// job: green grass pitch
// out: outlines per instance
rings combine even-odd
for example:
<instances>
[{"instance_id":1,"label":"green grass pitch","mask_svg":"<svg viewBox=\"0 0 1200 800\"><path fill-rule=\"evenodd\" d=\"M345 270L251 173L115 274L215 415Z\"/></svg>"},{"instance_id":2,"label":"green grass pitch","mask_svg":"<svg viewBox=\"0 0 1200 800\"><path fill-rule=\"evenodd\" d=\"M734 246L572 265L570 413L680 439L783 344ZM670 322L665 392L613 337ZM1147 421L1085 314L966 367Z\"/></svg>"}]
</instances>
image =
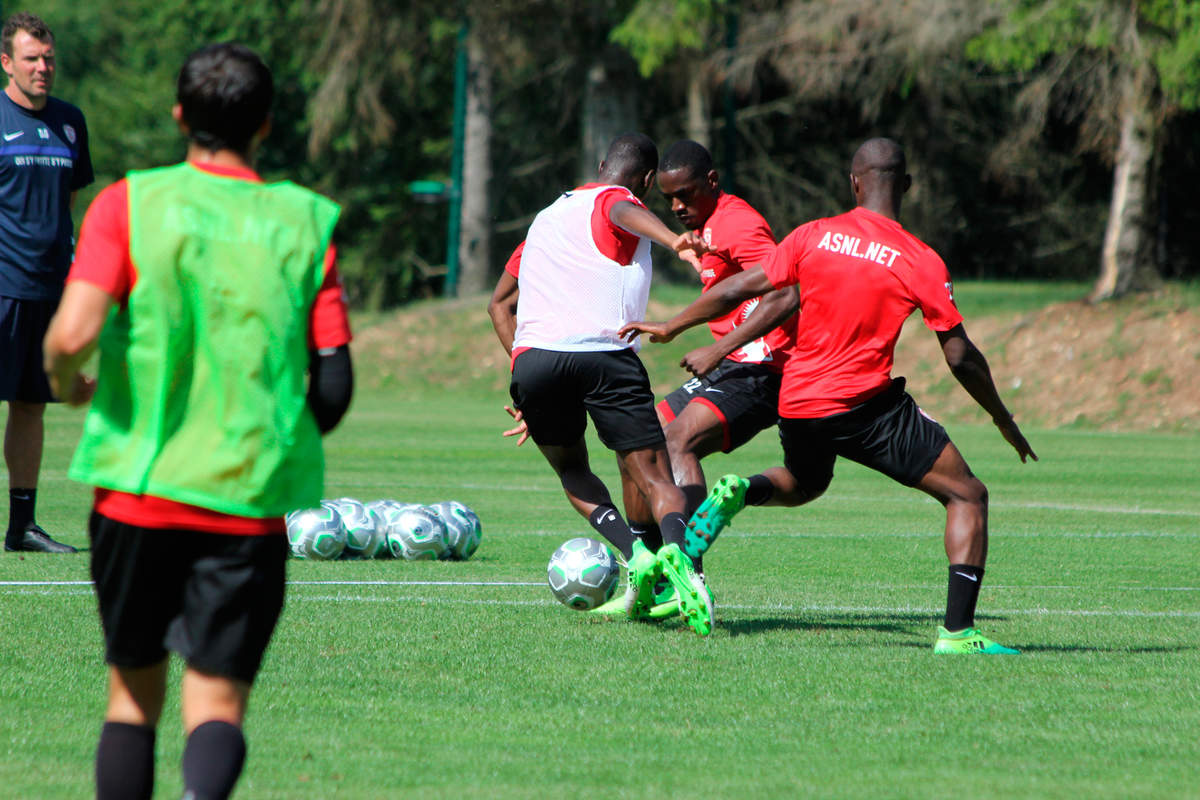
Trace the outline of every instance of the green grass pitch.
<instances>
[{"instance_id":1,"label":"green grass pitch","mask_svg":"<svg viewBox=\"0 0 1200 800\"><path fill-rule=\"evenodd\" d=\"M1017 658L943 658L930 649L946 598L941 506L858 466L841 461L828 495L802 509L747 509L706 558L719 618L712 636L701 639L678 621L650 624L594 619L555 603L545 583L545 563L557 544L590 528L569 509L548 467L530 443L519 450L498 435L508 421L501 396L421 396L361 393L345 423L328 440L328 494L427 502L456 498L475 508L485 525L482 546L469 562L291 562L288 603L252 699L248 722L249 756L238 798L814 797L1195 798L1200 749L1200 546L1200 437L1028 431L1042 462L1022 465L991 426L950 426L950 433L991 492L991 550L978 621L992 638L1024 650ZM84 556L0 556L0 798L79 798L91 794L93 752L106 694L100 635ZM38 516L48 530L81 546L90 493L64 478L82 415L57 407L51 413ZM157 797L178 797L181 745L175 682L159 732ZM779 461L777 438L768 432L740 451L705 462L710 480L727 471L749 473ZM612 456L592 439L593 464L616 487Z\"/></svg>"}]
</instances>

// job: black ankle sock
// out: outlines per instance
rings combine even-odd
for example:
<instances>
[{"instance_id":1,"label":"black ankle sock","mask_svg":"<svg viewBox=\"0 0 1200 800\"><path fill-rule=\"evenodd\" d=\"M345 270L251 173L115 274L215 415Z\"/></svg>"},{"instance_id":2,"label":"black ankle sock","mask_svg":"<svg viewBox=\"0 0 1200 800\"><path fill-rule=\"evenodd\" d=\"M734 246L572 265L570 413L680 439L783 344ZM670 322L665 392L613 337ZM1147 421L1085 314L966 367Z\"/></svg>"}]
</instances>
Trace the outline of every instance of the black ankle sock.
<instances>
[{"instance_id":1,"label":"black ankle sock","mask_svg":"<svg viewBox=\"0 0 1200 800\"><path fill-rule=\"evenodd\" d=\"M748 485L745 496L745 505L760 506L769 501L773 494L774 488L770 481L765 475L759 474L748 477Z\"/></svg>"},{"instance_id":2,"label":"black ankle sock","mask_svg":"<svg viewBox=\"0 0 1200 800\"><path fill-rule=\"evenodd\" d=\"M117 799L150 800L153 794L154 770L155 728L117 722L104 722L96 752L95 771L97 800L113 800Z\"/></svg>"},{"instance_id":3,"label":"black ankle sock","mask_svg":"<svg viewBox=\"0 0 1200 800\"><path fill-rule=\"evenodd\" d=\"M223 800L229 797L243 769L246 752L245 739L240 728L225 721L209 721L195 728L187 740L182 759L182 771L185 790L184 795L191 800Z\"/></svg>"},{"instance_id":4,"label":"black ankle sock","mask_svg":"<svg viewBox=\"0 0 1200 800\"><path fill-rule=\"evenodd\" d=\"M615 547L627 561L632 553L632 547L634 536L625 520L612 504L598 505L589 516L589 524Z\"/></svg>"},{"instance_id":5,"label":"black ankle sock","mask_svg":"<svg viewBox=\"0 0 1200 800\"><path fill-rule=\"evenodd\" d=\"M976 605L984 571L983 567L960 564L951 564L949 568L948 593L944 624L945 629L952 632L974 627L974 618Z\"/></svg>"},{"instance_id":6,"label":"black ankle sock","mask_svg":"<svg viewBox=\"0 0 1200 800\"><path fill-rule=\"evenodd\" d=\"M659 527L656 523L649 523L641 524L630 524L631 533L637 538L652 552L656 552L663 546L663 539L661 531Z\"/></svg>"},{"instance_id":7,"label":"black ankle sock","mask_svg":"<svg viewBox=\"0 0 1200 800\"><path fill-rule=\"evenodd\" d=\"M659 522L659 526L664 544L677 544L683 549L685 544L685 534L687 522L681 513L671 512L664 516Z\"/></svg>"},{"instance_id":8,"label":"black ankle sock","mask_svg":"<svg viewBox=\"0 0 1200 800\"><path fill-rule=\"evenodd\" d=\"M36 489L11 488L9 492L10 500L10 509L7 535L13 536L23 533L28 526L35 521Z\"/></svg>"}]
</instances>

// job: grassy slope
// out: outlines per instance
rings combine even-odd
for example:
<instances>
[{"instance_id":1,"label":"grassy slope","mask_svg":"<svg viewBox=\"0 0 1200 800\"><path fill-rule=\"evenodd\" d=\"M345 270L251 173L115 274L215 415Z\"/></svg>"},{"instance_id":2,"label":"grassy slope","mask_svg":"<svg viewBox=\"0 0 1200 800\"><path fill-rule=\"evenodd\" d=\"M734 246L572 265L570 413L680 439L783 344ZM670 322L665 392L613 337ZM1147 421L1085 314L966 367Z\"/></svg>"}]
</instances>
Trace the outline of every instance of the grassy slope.
<instances>
[{"instance_id":1,"label":"grassy slope","mask_svg":"<svg viewBox=\"0 0 1200 800\"><path fill-rule=\"evenodd\" d=\"M328 494L431 502L452 497L471 504L485 521L484 543L468 563L293 562L289 603L261 677L249 719L250 762L238 795L249 798L320 798L614 796L809 797L1166 797L1192 794L1200 728L1199 596L1194 571L1200 501L1200 439L1193 435L1113 434L1083 430L1035 431L1043 462L1023 466L988 426L951 423L950 432L991 490L993 542L979 620L988 632L1026 653L1014 659L934 660L928 649L946 591L938 506L852 464L841 464L829 494L803 510L749 509L707 559L720 614L716 632L703 640L673 621L657 626L593 620L555 604L543 583L545 561L558 542L585 531L535 451L500 440L502 391L438 391L408 379L375 387L368 376L388 368L359 359L365 379L350 418L329 440ZM0 797L85 797L104 694L98 626L87 586L0 586ZM77 545L89 497L62 477L80 417L58 408L52 414L41 501L43 523ZM0 554L0 581L87 581L85 557L18 557ZM159 797L178 796L178 707L171 702L159 742ZM710 475L752 471L778 459L774 437L763 436L738 452L708 461ZM593 441L597 471L615 486L613 462Z\"/></svg>"}]
</instances>

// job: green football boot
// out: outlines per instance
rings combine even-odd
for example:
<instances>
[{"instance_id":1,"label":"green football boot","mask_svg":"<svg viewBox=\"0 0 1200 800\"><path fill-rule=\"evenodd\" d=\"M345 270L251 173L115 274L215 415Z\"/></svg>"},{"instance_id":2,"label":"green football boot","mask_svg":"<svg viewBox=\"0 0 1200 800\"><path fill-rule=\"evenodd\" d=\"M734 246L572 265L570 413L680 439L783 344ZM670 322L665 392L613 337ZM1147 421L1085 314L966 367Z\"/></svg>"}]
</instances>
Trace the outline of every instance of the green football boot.
<instances>
[{"instance_id":1,"label":"green football boot","mask_svg":"<svg viewBox=\"0 0 1200 800\"><path fill-rule=\"evenodd\" d=\"M718 480L711 491L687 523L683 551L692 558L698 558L705 553L719 534L730 522L734 516L744 508L748 481L730 473Z\"/></svg>"},{"instance_id":2,"label":"green football boot","mask_svg":"<svg viewBox=\"0 0 1200 800\"><path fill-rule=\"evenodd\" d=\"M951 633L940 625L938 629L938 637L933 648L935 654L983 654L987 655L1020 654L1019 650L1003 646L983 636L977 628L968 628L958 632Z\"/></svg>"},{"instance_id":3,"label":"green football boot","mask_svg":"<svg viewBox=\"0 0 1200 800\"><path fill-rule=\"evenodd\" d=\"M628 587L624 598L626 615L633 619L647 618L655 602L655 587L662 574L658 559L643 543L635 540L628 563Z\"/></svg>"},{"instance_id":4,"label":"green football boot","mask_svg":"<svg viewBox=\"0 0 1200 800\"><path fill-rule=\"evenodd\" d=\"M626 597L624 592L618 594L611 599L597 607L589 610L586 613L603 616L614 616L618 615L623 616L626 614Z\"/></svg>"},{"instance_id":5,"label":"green football boot","mask_svg":"<svg viewBox=\"0 0 1200 800\"><path fill-rule=\"evenodd\" d=\"M693 629L702 637L711 633L713 621L713 609L711 595L704 580L695 572L691 558L676 544L669 544L660 549L657 558L662 574L666 576L676 590L678 610Z\"/></svg>"}]
</instances>

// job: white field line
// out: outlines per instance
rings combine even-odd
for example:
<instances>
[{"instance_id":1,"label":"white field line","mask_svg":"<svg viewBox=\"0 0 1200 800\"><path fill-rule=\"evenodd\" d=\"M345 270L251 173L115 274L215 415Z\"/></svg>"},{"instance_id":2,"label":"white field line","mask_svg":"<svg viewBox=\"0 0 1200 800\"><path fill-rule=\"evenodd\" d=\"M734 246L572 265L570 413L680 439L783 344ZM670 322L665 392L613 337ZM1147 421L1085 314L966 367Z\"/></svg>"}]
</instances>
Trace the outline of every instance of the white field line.
<instances>
[{"instance_id":1,"label":"white field line","mask_svg":"<svg viewBox=\"0 0 1200 800\"><path fill-rule=\"evenodd\" d=\"M1099 505L1010 501L993 499L989 504L992 509L1039 509L1104 514L1175 516L1190 518L1200 518L1200 509L1169 509L1111 504ZM877 504L908 504L915 502L937 503L933 499L917 493L888 496L831 495L817 500L821 505L848 504L859 506L864 503ZM456 489L462 490L498 492L507 495L522 492L561 495L561 487L548 485L544 486L530 485L519 486L490 484L459 484ZM419 491L431 490L440 491L445 487L432 484L408 483L398 488ZM379 484L395 491L395 484Z\"/></svg>"}]
</instances>

